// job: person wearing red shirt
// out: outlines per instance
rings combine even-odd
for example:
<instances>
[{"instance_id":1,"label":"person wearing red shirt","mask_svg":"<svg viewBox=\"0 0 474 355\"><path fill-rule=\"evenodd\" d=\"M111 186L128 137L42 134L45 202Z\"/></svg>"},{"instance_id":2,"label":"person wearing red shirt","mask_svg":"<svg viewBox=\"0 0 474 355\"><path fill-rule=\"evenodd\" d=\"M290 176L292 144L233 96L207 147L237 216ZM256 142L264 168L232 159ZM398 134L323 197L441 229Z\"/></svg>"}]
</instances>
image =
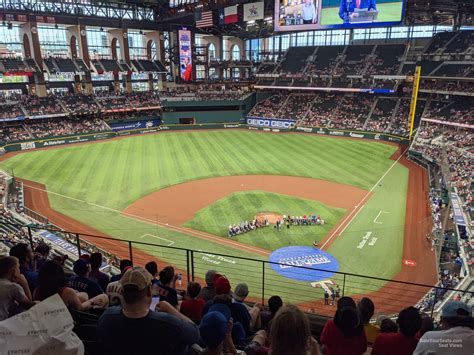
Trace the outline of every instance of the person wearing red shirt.
<instances>
[{"instance_id":1,"label":"person wearing red shirt","mask_svg":"<svg viewBox=\"0 0 474 355\"><path fill-rule=\"evenodd\" d=\"M206 302L202 299L197 298L201 290L201 286L195 282L190 282L187 287L187 295L186 299L181 302L180 312L186 316L194 321L200 321L202 317L203 309Z\"/></svg>"},{"instance_id":2,"label":"person wearing red shirt","mask_svg":"<svg viewBox=\"0 0 474 355\"><path fill-rule=\"evenodd\" d=\"M399 333L383 333L379 334L375 341L373 346L372 355L376 355L380 354L387 355L411 355L417 347L418 341L416 335L422 325L422 318L417 308L409 307L402 310L399 314L397 321L399 328Z\"/></svg>"},{"instance_id":3,"label":"person wearing red shirt","mask_svg":"<svg viewBox=\"0 0 474 355\"><path fill-rule=\"evenodd\" d=\"M367 350L367 340L364 331L364 326L358 310L353 299L349 297L342 297L337 304L337 310L333 320L327 321L323 329L320 340L323 347L323 353L327 355L361 355Z\"/></svg>"},{"instance_id":4,"label":"person wearing red shirt","mask_svg":"<svg viewBox=\"0 0 474 355\"><path fill-rule=\"evenodd\" d=\"M184 69L182 72L182 79L185 81L191 81L192 79L192 65L189 58L185 56L184 60L184 64L182 64L182 65Z\"/></svg>"}]
</instances>

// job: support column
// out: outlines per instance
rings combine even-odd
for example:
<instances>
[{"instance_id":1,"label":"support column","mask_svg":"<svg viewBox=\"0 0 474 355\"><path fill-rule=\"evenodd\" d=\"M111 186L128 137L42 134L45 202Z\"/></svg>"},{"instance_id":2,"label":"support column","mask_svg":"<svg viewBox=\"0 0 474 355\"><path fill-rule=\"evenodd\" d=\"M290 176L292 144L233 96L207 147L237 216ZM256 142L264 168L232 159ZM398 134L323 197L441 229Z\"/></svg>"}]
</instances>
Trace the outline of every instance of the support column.
<instances>
[{"instance_id":1,"label":"support column","mask_svg":"<svg viewBox=\"0 0 474 355\"><path fill-rule=\"evenodd\" d=\"M109 31L109 36L111 43L115 37L120 45L120 54L113 50L113 46L111 44L112 49L112 58L117 61L124 60L131 67L130 56L128 38L128 33L127 29L121 28ZM128 73L125 75L124 90L127 94L132 92L131 73ZM117 77L114 76L116 88L117 90L117 82L119 82L119 75L117 72ZM120 82L118 87L120 89Z\"/></svg>"},{"instance_id":2,"label":"support column","mask_svg":"<svg viewBox=\"0 0 474 355\"><path fill-rule=\"evenodd\" d=\"M158 60L164 64L165 60L164 51L164 43L162 33L158 31L152 31L150 32L146 32L143 36L143 41L146 46L147 50L147 59L152 60ZM152 73L148 73L148 87L149 91L154 91L153 75ZM160 90L162 89L163 85L162 75L158 75L158 85ZM156 56L154 59L152 56L152 43L154 43L156 47Z\"/></svg>"},{"instance_id":3,"label":"support column","mask_svg":"<svg viewBox=\"0 0 474 355\"><path fill-rule=\"evenodd\" d=\"M29 22L25 23L20 26L20 38L23 38L24 48L24 54L30 54L35 60L41 70L41 73L36 73L33 77L29 79L29 88L30 93L34 94L40 97L43 97L47 95L46 85L44 75L43 73L44 67L37 27L36 19L33 15L29 17ZM28 49L32 53L26 53Z\"/></svg>"},{"instance_id":4,"label":"support column","mask_svg":"<svg viewBox=\"0 0 474 355\"><path fill-rule=\"evenodd\" d=\"M70 35L76 35L77 40L79 45L79 51L78 55L82 58L86 66L91 70L91 62L88 45L86 33L86 26L82 24L68 28L68 39ZM89 95L93 95L93 88L91 76L91 71L85 73L81 80L82 88L85 94Z\"/></svg>"}]
</instances>

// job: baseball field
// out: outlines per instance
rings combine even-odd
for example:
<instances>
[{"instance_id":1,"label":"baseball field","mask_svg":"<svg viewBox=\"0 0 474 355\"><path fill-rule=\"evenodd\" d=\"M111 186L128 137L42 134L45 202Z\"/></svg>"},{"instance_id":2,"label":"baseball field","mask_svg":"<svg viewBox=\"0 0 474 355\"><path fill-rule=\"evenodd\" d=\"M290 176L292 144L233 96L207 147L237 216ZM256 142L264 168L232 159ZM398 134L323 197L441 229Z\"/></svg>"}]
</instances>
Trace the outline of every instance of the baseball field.
<instances>
[{"instance_id":1,"label":"baseball field","mask_svg":"<svg viewBox=\"0 0 474 355\"><path fill-rule=\"evenodd\" d=\"M340 272L424 283L432 283L435 268L424 236L429 229L429 211L426 204L426 177L422 169L402 157L397 146L376 141L298 134L271 134L240 130L170 132L38 150L5 156L0 163L0 168L24 180L26 205L49 218L54 223L67 230L145 243L133 245L136 263L143 263L155 257L162 265L171 264L181 271L186 268L186 250L162 248L155 245L203 251L193 255L195 273L199 278L211 267L228 276L233 285L243 281L248 282L252 297L257 298L264 282L266 296L281 294L288 300L302 305L321 300L322 288L311 288L310 283L282 276L269 266L257 260L268 260L273 251L290 246L311 246L314 241L318 241L318 248L336 258ZM320 215L325 225L292 226L279 231L271 226L228 238L228 226L252 219L259 215ZM375 292L391 286L384 281L364 280L364 287L346 282L345 294ZM121 257L128 257L128 243L88 237L92 242ZM332 282L340 284L343 275L331 275ZM405 258L416 262L416 267L404 265Z\"/></svg>"}]
</instances>

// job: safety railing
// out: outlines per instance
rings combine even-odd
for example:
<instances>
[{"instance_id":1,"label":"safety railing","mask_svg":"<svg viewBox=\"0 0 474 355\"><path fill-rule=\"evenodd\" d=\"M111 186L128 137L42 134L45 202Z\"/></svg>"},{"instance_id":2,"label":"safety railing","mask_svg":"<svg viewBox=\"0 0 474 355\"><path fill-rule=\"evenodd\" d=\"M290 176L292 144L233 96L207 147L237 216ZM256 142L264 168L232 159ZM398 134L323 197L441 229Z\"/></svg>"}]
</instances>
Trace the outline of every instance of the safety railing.
<instances>
[{"instance_id":1,"label":"safety railing","mask_svg":"<svg viewBox=\"0 0 474 355\"><path fill-rule=\"evenodd\" d=\"M103 252L108 262L116 266L121 259L130 259L135 265L142 266L150 261L156 261L160 269L169 265L174 267L177 274L181 274L181 279L177 284L177 288L184 289L189 281L196 281L204 285L204 278L207 271L213 269L227 277L233 288L242 281L248 285L249 291L248 300L265 304L267 299L274 295L278 295L286 302L300 306L304 311L324 315L333 315L337 297L350 296L357 300L363 297L369 297L374 302L377 314L395 314L405 307L418 305L421 310L432 315L437 304L448 294L454 294L462 299L474 297L474 292L439 285L428 285L361 275L344 272L331 272L313 267L297 266L272 262L265 259L253 259L231 254L217 254L210 251L188 249L129 240L123 240L94 235L65 232L32 225L27 226L10 224L28 231L25 241L35 247L35 235L43 235L46 230L61 238L59 242L46 239L54 248L60 247L79 257L84 253L99 251ZM323 280L318 282L298 281L284 277L274 270L280 268L291 268L294 275L318 271Z\"/></svg>"}]
</instances>

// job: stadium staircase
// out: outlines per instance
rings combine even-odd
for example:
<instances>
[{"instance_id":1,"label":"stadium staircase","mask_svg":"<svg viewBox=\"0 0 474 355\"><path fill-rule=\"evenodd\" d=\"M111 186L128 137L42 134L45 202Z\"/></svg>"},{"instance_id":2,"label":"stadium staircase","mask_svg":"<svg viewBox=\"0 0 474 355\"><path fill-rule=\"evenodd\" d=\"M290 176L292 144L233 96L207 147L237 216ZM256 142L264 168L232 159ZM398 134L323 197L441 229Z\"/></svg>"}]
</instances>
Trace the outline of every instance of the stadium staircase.
<instances>
[{"instance_id":1,"label":"stadium staircase","mask_svg":"<svg viewBox=\"0 0 474 355\"><path fill-rule=\"evenodd\" d=\"M390 117L389 123L386 129L386 131L388 131L390 130L400 108L401 103L402 99L400 97L397 101L396 105Z\"/></svg>"},{"instance_id":2,"label":"stadium staircase","mask_svg":"<svg viewBox=\"0 0 474 355\"><path fill-rule=\"evenodd\" d=\"M376 98L373 102L371 108L369 112L362 128L362 130L365 130L367 126L367 125L371 119L372 115L372 114L374 110L377 105L379 98Z\"/></svg>"}]
</instances>

